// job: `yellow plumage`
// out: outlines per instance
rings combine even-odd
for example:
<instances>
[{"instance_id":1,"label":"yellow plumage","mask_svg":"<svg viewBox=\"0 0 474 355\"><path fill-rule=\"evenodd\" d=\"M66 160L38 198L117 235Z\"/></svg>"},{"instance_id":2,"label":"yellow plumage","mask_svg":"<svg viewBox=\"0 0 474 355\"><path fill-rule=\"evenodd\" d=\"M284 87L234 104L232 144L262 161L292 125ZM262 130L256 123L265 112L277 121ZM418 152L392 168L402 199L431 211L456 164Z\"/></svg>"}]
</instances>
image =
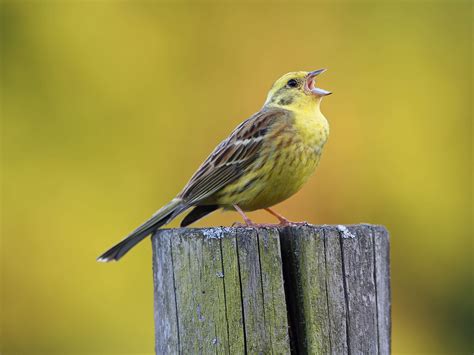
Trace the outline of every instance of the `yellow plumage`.
<instances>
[{"instance_id":1,"label":"yellow plumage","mask_svg":"<svg viewBox=\"0 0 474 355\"><path fill-rule=\"evenodd\" d=\"M320 111L321 98L331 93L315 87L315 77L325 70L319 70L312 72L294 72L286 74L275 82L262 109L237 127L226 140L217 146L192 177L181 193L123 240L99 257L99 261L118 260L142 239L189 208L195 207L183 220L181 225L186 226L219 208L236 210L241 213L248 226L253 224L243 212L264 209L277 217L282 224L293 223L268 208L292 196L299 190L315 170L329 134L329 124Z\"/></svg>"},{"instance_id":2,"label":"yellow plumage","mask_svg":"<svg viewBox=\"0 0 474 355\"><path fill-rule=\"evenodd\" d=\"M285 107L292 112L292 122L287 122L289 126L281 134L264 142L261 155L256 161L250 171L233 183L224 188L215 202L221 205L228 206L229 210L236 203L243 211L251 211L270 207L287 199L298 191L313 173L320 159L323 147L327 140L329 132L329 126L327 120L320 111L318 102L310 107L300 108ZM240 189L255 179L255 183L244 189ZM233 191L241 191L235 195Z\"/></svg>"},{"instance_id":3,"label":"yellow plumage","mask_svg":"<svg viewBox=\"0 0 474 355\"><path fill-rule=\"evenodd\" d=\"M297 192L314 172L329 134L329 123L320 111L320 104L323 96L310 96L301 91L294 91L288 90L278 95L278 91L285 85L290 78L303 78L309 73L303 72L288 73L277 81L269 93L265 106L273 107L290 112L290 118L273 124L269 129L259 157L245 175L223 189L214 202L232 209L235 204L245 211L251 211L270 207L285 200ZM244 189L242 188L254 180L254 183ZM289 101L292 103L281 104Z\"/></svg>"}]
</instances>

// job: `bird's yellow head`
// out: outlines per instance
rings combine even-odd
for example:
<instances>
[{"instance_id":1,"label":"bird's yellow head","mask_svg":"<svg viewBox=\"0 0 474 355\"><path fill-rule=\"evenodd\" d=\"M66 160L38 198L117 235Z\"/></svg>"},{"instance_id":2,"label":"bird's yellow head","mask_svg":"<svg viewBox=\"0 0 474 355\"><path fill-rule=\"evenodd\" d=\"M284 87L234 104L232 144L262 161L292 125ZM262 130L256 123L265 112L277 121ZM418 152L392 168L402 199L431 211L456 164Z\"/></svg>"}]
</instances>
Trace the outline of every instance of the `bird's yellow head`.
<instances>
[{"instance_id":1,"label":"bird's yellow head","mask_svg":"<svg viewBox=\"0 0 474 355\"><path fill-rule=\"evenodd\" d=\"M295 72L291 72L284 75L275 82L268 94L265 105L277 106L291 110L310 110L318 107L322 97L332 94L331 92L315 87L316 77L327 69L322 69L309 72L303 71Z\"/></svg>"}]
</instances>

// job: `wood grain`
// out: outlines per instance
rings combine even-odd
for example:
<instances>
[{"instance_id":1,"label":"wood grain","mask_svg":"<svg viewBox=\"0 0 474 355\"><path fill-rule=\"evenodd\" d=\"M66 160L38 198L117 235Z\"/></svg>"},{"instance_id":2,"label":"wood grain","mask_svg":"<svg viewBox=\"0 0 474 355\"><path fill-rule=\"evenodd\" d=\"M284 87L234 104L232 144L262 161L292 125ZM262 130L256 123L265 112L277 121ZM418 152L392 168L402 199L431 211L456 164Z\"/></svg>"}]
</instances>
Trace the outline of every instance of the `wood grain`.
<instances>
[{"instance_id":1,"label":"wood grain","mask_svg":"<svg viewBox=\"0 0 474 355\"><path fill-rule=\"evenodd\" d=\"M343 226L314 226L309 225L279 228L236 228L176 229L160 230L153 237L153 268L155 291L156 354L162 354L291 354L389 354L391 325L390 308L389 235L383 227L367 225Z\"/></svg>"}]
</instances>

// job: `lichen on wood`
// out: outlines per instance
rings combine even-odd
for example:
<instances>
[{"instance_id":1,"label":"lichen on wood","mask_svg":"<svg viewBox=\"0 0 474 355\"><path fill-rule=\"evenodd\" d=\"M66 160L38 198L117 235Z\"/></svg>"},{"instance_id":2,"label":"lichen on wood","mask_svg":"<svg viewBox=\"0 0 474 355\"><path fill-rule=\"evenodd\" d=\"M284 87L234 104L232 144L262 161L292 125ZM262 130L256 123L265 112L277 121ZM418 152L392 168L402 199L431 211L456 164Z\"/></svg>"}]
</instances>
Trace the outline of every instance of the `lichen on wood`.
<instances>
[{"instance_id":1,"label":"lichen on wood","mask_svg":"<svg viewBox=\"0 0 474 355\"><path fill-rule=\"evenodd\" d=\"M247 354L307 354L390 353L390 304L389 243L388 234L383 227L366 225L348 226L313 226L309 225L280 228L239 228L176 229L160 230L152 237L155 293L156 353L161 354L190 353Z\"/></svg>"}]
</instances>

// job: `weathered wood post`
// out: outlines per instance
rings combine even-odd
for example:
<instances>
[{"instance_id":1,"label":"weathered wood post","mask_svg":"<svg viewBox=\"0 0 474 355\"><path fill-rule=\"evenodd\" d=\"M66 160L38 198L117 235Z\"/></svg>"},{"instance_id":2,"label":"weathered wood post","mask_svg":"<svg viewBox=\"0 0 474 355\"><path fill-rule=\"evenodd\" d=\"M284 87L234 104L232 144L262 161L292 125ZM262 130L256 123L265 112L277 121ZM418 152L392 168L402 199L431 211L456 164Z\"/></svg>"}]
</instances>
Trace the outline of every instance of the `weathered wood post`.
<instances>
[{"instance_id":1,"label":"weathered wood post","mask_svg":"<svg viewBox=\"0 0 474 355\"><path fill-rule=\"evenodd\" d=\"M389 239L387 231L383 227L367 225L345 226L315 226L308 225L281 228L221 228L160 230L152 237L155 299L156 354L215 354L390 354L390 300Z\"/></svg>"}]
</instances>

